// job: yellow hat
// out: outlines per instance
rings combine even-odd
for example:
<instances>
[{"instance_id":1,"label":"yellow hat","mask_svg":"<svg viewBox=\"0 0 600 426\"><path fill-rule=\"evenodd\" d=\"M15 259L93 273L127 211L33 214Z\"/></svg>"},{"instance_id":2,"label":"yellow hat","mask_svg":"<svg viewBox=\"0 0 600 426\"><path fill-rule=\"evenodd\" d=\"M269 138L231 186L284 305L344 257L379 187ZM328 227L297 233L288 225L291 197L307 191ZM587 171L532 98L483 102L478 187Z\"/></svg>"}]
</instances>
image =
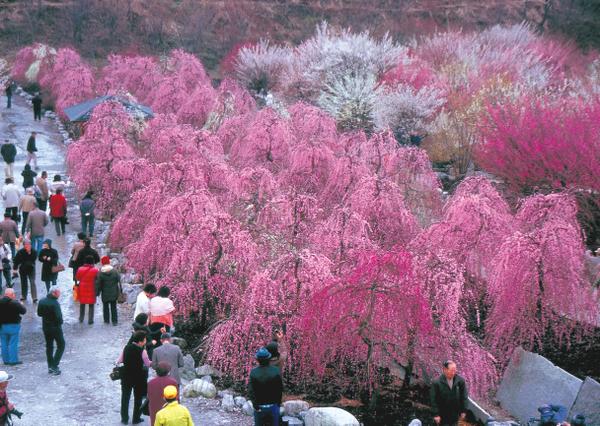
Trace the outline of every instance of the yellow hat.
<instances>
[{"instance_id":1,"label":"yellow hat","mask_svg":"<svg viewBox=\"0 0 600 426\"><path fill-rule=\"evenodd\" d=\"M164 398L169 400L177 398L177 394L178 392L176 387L172 385L169 385L164 388L163 394Z\"/></svg>"}]
</instances>

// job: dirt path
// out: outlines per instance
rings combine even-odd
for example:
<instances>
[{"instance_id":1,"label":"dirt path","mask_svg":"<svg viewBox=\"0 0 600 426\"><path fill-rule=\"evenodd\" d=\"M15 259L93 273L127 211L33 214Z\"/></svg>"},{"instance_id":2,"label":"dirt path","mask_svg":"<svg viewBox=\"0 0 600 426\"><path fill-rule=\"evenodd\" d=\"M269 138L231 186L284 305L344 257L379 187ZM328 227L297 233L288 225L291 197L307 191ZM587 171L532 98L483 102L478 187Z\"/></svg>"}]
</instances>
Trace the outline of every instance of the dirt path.
<instances>
[{"instance_id":1,"label":"dirt path","mask_svg":"<svg viewBox=\"0 0 600 426\"><path fill-rule=\"evenodd\" d=\"M29 299L26 304L27 311L22 323L20 357L24 364L14 367L4 366L0 367L16 377L9 385L9 398L19 410L25 413L21 421L15 420L17 425L69 426L120 425L120 383L110 381L108 375L115 360L129 336L132 319L132 308L126 304L119 307L119 326L103 324L101 303L96 305L95 325L78 322L78 305L72 301L71 269L59 274L58 284L62 290L60 302L65 320L63 328L66 342L66 348L61 364L62 376L48 376L45 355L45 349L40 319L36 315L36 307ZM18 152L14 169L17 186L22 184L21 172L26 160L25 146L31 130L38 133L37 141L39 172L46 170L51 178L55 174L63 174L65 170L65 147L53 121L45 118L40 122L34 122L30 106L20 96L13 96L13 109L5 110L5 97L0 97L0 142L7 138L15 143ZM209 425L236 425L251 424L250 419L237 413L233 414L220 412L217 401L196 400L189 403L196 424ZM79 212L71 187L66 190L69 201L69 221L66 236L57 237L52 223L46 229L46 237L53 240L53 247L58 250L60 261L66 265L70 255L70 249L80 228ZM38 298L43 298L47 292L40 278L41 267L38 263L37 272ZM17 280L14 286L20 297L20 285ZM0 172L3 176L3 163Z\"/></svg>"}]
</instances>

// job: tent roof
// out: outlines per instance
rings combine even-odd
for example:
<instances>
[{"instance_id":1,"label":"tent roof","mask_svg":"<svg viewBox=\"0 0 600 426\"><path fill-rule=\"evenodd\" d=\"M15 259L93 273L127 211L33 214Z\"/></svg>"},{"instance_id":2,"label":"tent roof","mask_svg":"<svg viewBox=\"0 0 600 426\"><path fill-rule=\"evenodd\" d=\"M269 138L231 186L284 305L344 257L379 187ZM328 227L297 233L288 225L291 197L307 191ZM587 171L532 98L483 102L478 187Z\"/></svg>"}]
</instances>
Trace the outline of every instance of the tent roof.
<instances>
[{"instance_id":1,"label":"tent roof","mask_svg":"<svg viewBox=\"0 0 600 426\"><path fill-rule=\"evenodd\" d=\"M146 118L154 116L151 108L143 105L131 102L121 97L113 95L106 95L88 100L78 104L65 108L64 112L70 122L85 121L89 120L91 113L96 106L107 100L115 100L119 102L124 106L126 110L131 112L140 111Z\"/></svg>"}]
</instances>

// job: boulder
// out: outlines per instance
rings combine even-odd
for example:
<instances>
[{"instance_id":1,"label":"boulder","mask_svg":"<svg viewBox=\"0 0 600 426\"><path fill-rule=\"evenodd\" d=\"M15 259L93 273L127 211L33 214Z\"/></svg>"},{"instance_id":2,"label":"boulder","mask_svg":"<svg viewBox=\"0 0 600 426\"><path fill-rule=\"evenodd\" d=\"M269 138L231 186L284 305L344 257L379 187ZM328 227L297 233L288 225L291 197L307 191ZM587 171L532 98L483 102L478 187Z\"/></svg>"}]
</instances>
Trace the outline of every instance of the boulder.
<instances>
[{"instance_id":1,"label":"boulder","mask_svg":"<svg viewBox=\"0 0 600 426\"><path fill-rule=\"evenodd\" d=\"M320 408L311 408L306 415L304 419L306 426L359 426L358 420L350 413L342 409L334 407L324 407Z\"/></svg>"},{"instance_id":2,"label":"boulder","mask_svg":"<svg viewBox=\"0 0 600 426\"><path fill-rule=\"evenodd\" d=\"M242 411L246 414L250 416L253 416L254 414L254 410L253 405L251 401L246 401L242 408Z\"/></svg>"},{"instance_id":3,"label":"boulder","mask_svg":"<svg viewBox=\"0 0 600 426\"><path fill-rule=\"evenodd\" d=\"M193 358L190 354L188 354L184 356L184 365L183 369L190 370L194 370L195 366L195 362Z\"/></svg>"},{"instance_id":4,"label":"boulder","mask_svg":"<svg viewBox=\"0 0 600 426\"><path fill-rule=\"evenodd\" d=\"M572 418L578 414L584 415L586 419L586 424L591 425L600 425L600 383L589 377L586 377L579 391L575 401L570 411L570 417Z\"/></svg>"},{"instance_id":5,"label":"boulder","mask_svg":"<svg viewBox=\"0 0 600 426\"><path fill-rule=\"evenodd\" d=\"M225 394L222 400L221 405L224 410L230 412L235 410L235 404L233 396L229 394Z\"/></svg>"},{"instance_id":6,"label":"boulder","mask_svg":"<svg viewBox=\"0 0 600 426\"><path fill-rule=\"evenodd\" d=\"M172 343L178 346L182 349L184 349L187 347L187 343L185 339L178 337L172 337L171 342L172 340Z\"/></svg>"},{"instance_id":7,"label":"boulder","mask_svg":"<svg viewBox=\"0 0 600 426\"><path fill-rule=\"evenodd\" d=\"M217 392L217 396L220 398L224 398L225 395L228 394L233 396L234 395L233 391L232 391L228 389L224 389L226 390L221 390Z\"/></svg>"},{"instance_id":8,"label":"boulder","mask_svg":"<svg viewBox=\"0 0 600 426\"><path fill-rule=\"evenodd\" d=\"M246 402L246 398L245 398L241 396L238 396L234 398L235 405L241 408L242 407L243 407Z\"/></svg>"},{"instance_id":9,"label":"boulder","mask_svg":"<svg viewBox=\"0 0 600 426\"><path fill-rule=\"evenodd\" d=\"M205 364L195 369L196 370L196 374L198 377L202 377L208 375L216 377L221 377L222 373L218 370L207 364Z\"/></svg>"},{"instance_id":10,"label":"boulder","mask_svg":"<svg viewBox=\"0 0 600 426\"><path fill-rule=\"evenodd\" d=\"M288 416L295 416L299 413L303 411L309 410L309 405L307 402L300 400L292 400L283 402L284 414Z\"/></svg>"},{"instance_id":11,"label":"boulder","mask_svg":"<svg viewBox=\"0 0 600 426\"><path fill-rule=\"evenodd\" d=\"M207 381L209 383L213 383L212 378L211 376L207 375L206 376L202 376L201 379L202 380Z\"/></svg>"},{"instance_id":12,"label":"boulder","mask_svg":"<svg viewBox=\"0 0 600 426\"><path fill-rule=\"evenodd\" d=\"M200 396L211 399L217 395L217 391L214 385L203 380L199 379L195 379L184 388L184 396L189 397L195 397Z\"/></svg>"},{"instance_id":13,"label":"boulder","mask_svg":"<svg viewBox=\"0 0 600 426\"><path fill-rule=\"evenodd\" d=\"M304 425L304 422L301 420L295 417L287 416L283 416L282 419L285 422L287 422L288 426L300 426Z\"/></svg>"}]
</instances>

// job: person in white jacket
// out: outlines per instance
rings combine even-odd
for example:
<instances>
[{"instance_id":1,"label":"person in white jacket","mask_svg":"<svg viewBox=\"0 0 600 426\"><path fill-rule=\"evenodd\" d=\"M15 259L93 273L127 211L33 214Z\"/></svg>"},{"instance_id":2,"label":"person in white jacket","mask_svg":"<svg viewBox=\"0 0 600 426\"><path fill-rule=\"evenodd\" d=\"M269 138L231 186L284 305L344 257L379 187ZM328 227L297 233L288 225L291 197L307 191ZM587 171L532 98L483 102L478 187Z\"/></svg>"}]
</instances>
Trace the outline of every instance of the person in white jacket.
<instances>
[{"instance_id":1,"label":"person in white jacket","mask_svg":"<svg viewBox=\"0 0 600 426\"><path fill-rule=\"evenodd\" d=\"M155 285L151 284L144 285L143 291L138 294L136 301L136 305L134 313L134 319L141 313L149 314L150 309L149 306L150 299L154 297L157 293L157 289Z\"/></svg>"},{"instance_id":2,"label":"person in white jacket","mask_svg":"<svg viewBox=\"0 0 600 426\"><path fill-rule=\"evenodd\" d=\"M2 190L2 198L3 198L6 211L11 212L11 218L16 222L18 222L18 211L21 193L18 187L14 184L14 180L11 178L5 178L5 184Z\"/></svg>"}]
</instances>

